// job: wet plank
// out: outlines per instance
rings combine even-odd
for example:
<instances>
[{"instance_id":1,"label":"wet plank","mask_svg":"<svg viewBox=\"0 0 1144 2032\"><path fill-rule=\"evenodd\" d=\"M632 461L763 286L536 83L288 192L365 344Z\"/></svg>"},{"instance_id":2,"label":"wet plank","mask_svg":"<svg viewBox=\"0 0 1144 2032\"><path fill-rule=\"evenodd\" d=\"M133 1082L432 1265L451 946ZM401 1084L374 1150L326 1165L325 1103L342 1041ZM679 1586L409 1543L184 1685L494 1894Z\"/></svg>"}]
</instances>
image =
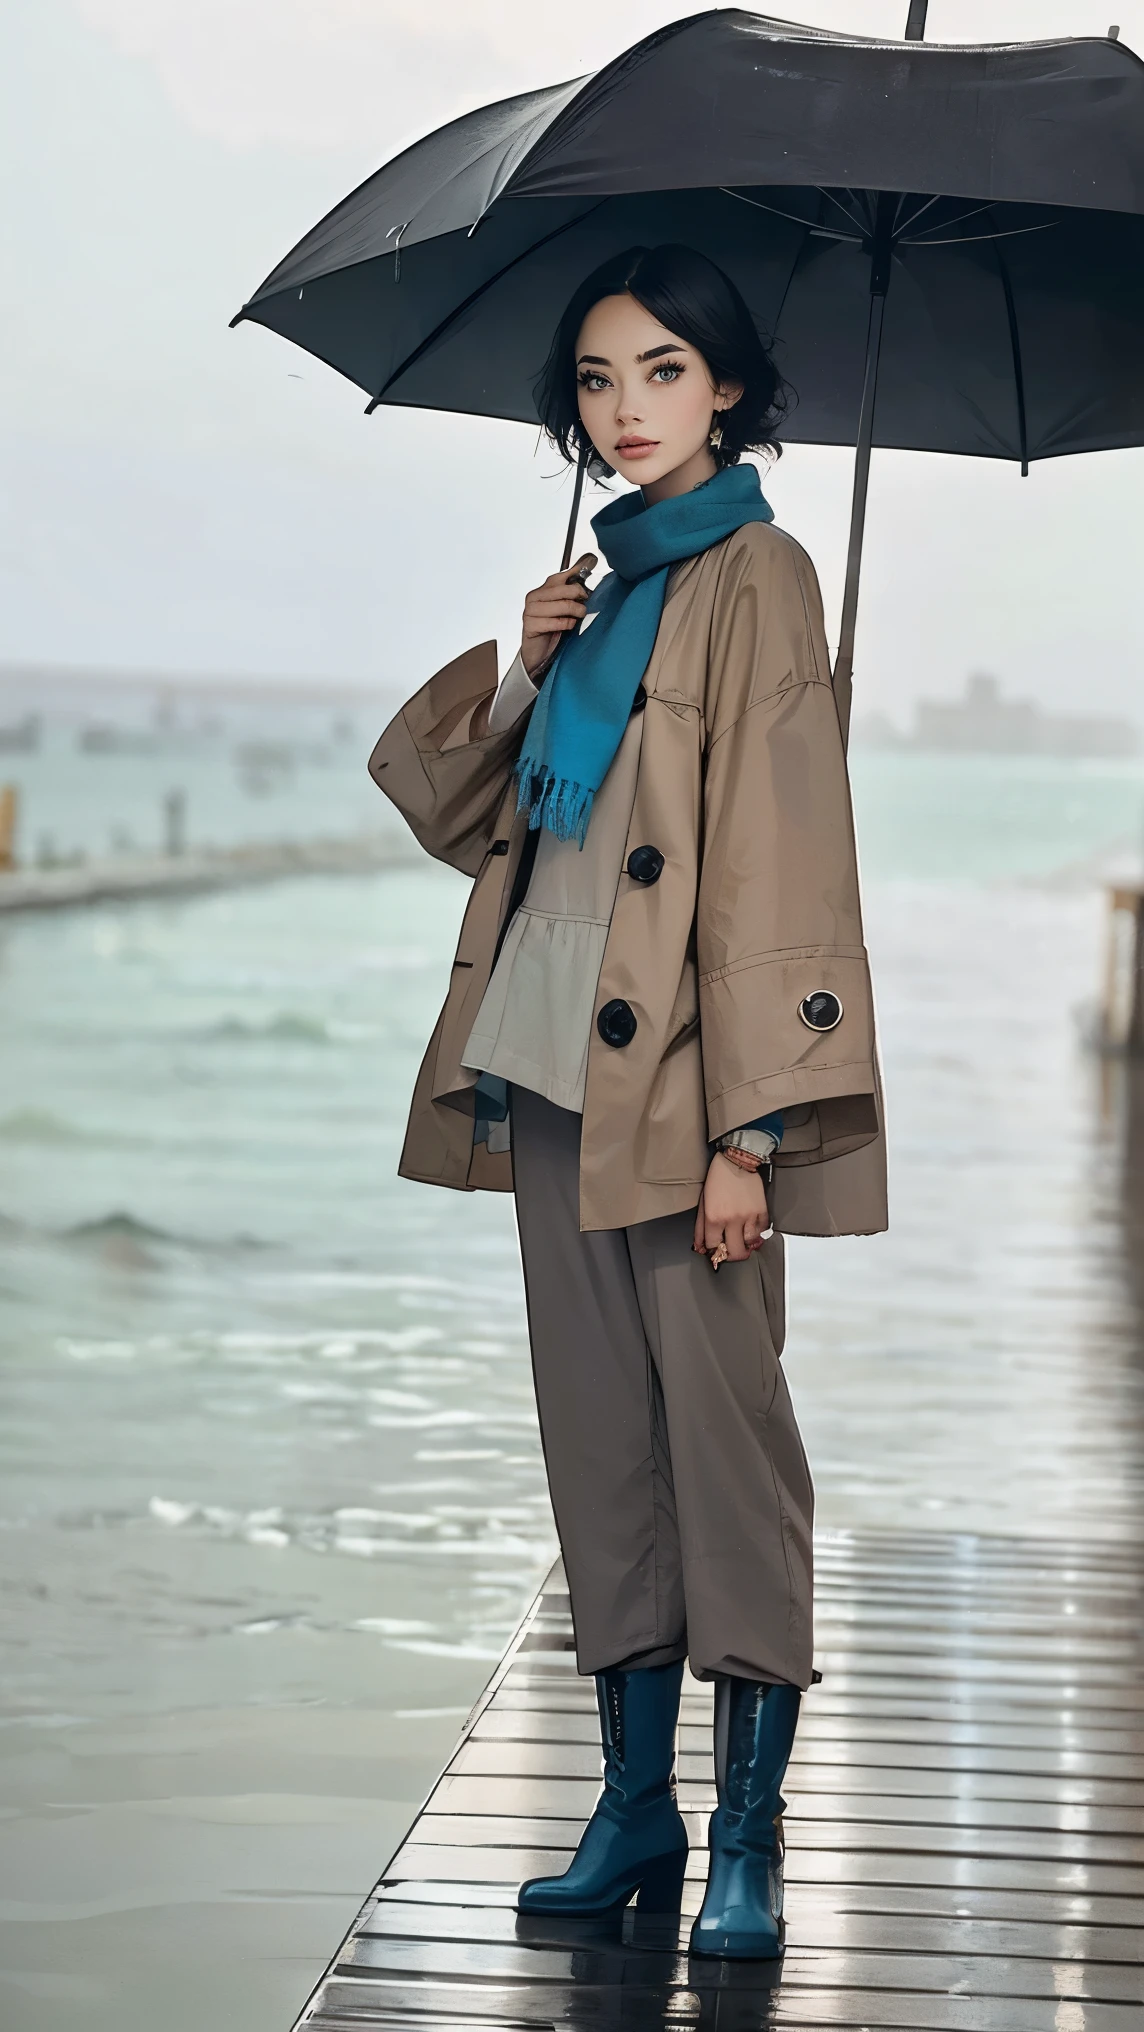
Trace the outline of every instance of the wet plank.
<instances>
[{"instance_id":1,"label":"wet plank","mask_svg":"<svg viewBox=\"0 0 1144 2032\"><path fill-rule=\"evenodd\" d=\"M1144 2014L1144 1559L1124 1545L858 1531L827 1537L819 1549L818 1644L824 1684L808 1697L788 1786L788 1949L781 1966L699 1963L686 1957L686 1928L703 1895L707 1814L713 1801L709 1687L686 1680L681 1723L680 1796L692 1844L678 1937L643 1945L624 1932L582 1938L518 1919L512 1902L520 1877L564 1867L599 1787L594 1690L576 1675L564 1578L556 1567L469 1721L454 1756L297 2023L326 2032L420 2026L428 2032L687 2027L984 2032L1124 2032Z\"/></svg>"},{"instance_id":2,"label":"wet plank","mask_svg":"<svg viewBox=\"0 0 1144 2032\"><path fill-rule=\"evenodd\" d=\"M959 1879L950 1885L862 1881L849 1887L841 1876L816 1886L806 1874L802 1876L801 1906L835 1915L890 1916L901 1913L996 1921L1027 1919L1037 1923L1144 1931L1144 1882L1138 1896L990 1887L968 1887ZM378 1887L370 1909L363 1914L359 1931L378 1931L377 1917L391 1907L399 1907L406 1918L418 1906L453 1907L449 1922L463 1925L480 1912L514 1912L513 1885L468 1884L455 1880L403 1880L387 1881ZM431 1923L447 1924L445 1915L440 1911Z\"/></svg>"},{"instance_id":3,"label":"wet plank","mask_svg":"<svg viewBox=\"0 0 1144 2032\"><path fill-rule=\"evenodd\" d=\"M1062 1798L1056 1801L987 1797L955 1788L947 1796L915 1797L883 1789L849 1798L833 1790L818 1796L792 1786L787 1822L852 1819L866 1823L915 1824L964 1832L1014 1828L1024 1835L1073 1831L1105 1850L1115 1846L1116 1859L1144 1863L1144 1833L1139 1809L1110 1806L1101 1809L1101 1833L1091 1833L1091 1809ZM446 1774L435 1789L427 1810L430 1815L486 1817L500 1810L512 1816L585 1822L600 1790L598 1779L485 1778ZM680 1805L709 1812L715 1805L714 1785L680 1784Z\"/></svg>"},{"instance_id":4,"label":"wet plank","mask_svg":"<svg viewBox=\"0 0 1144 2032\"><path fill-rule=\"evenodd\" d=\"M843 2032L881 2032L881 2028L902 2028L902 2032L1053 2032L1070 2022L1061 2012L1068 2001L1077 2005L1071 2022L1083 2032L1126 2032L1131 2020L1124 2006L1082 1999L938 1994L894 1988L863 1990L857 1986L821 1987L792 1967L767 1981L757 1976L753 1990L713 1987L692 1978L685 1990L632 1979L602 1986L583 1981L575 1984L575 2013L564 2012L565 1995L558 1986L508 1982L474 1984L459 1980L414 1981L406 1977L331 1977L309 2022L327 2032L362 2032L362 2026L388 2028L432 2027L432 2032L529 2032L534 2026L548 2032L555 2025L659 2029L664 2024L718 2028L718 2032L758 2032L762 2024L814 2032L817 2027L841 2028ZM617 2001L622 1995L624 2017L617 2017Z\"/></svg>"},{"instance_id":5,"label":"wet plank","mask_svg":"<svg viewBox=\"0 0 1144 2032\"><path fill-rule=\"evenodd\" d=\"M856 1844L854 1848L788 1849L786 1877L789 1884L810 1882L852 1886L857 1883L980 1887L1001 1890L1014 1886L1064 1890L1079 1888L1093 1894L1144 1896L1144 1871L1109 1864L1024 1856L920 1852L906 1848L882 1849ZM513 1885L528 1876L565 1869L572 1846L489 1844L468 1849L411 1840L404 1846L387 1870L383 1885L460 1879L477 1883ZM700 1882L706 1874L706 1855L699 1847L689 1859L689 1875Z\"/></svg>"},{"instance_id":6,"label":"wet plank","mask_svg":"<svg viewBox=\"0 0 1144 2032\"><path fill-rule=\"evenodd\" d=\"M926 1941L902 1953L873 1950L845 1940L801 1947L792 1936L783 1966L783 1983L821 1978L823 1960L834 1953L844 1954L849 1984L859 1989L900 1989L1012 1998L1036 1998L1144 2006L1144 1970L1135 1964L1085 1958L1039 1958L1010 1935L1003 1946L970 1954L925 1952ZM359 1936L348 1947L341 1970L435 1979L450 1978L551 1986L563 1992L579 1982L603 1990L622 1987L631 1958L631 1950L585 1943L560 1947L541 1936L522 1943ZM684 1992L696 1982L694 1966L685 1954L648 1951L641 1958L638 1972Z\"/></svg>"},{"instance_id":7,"label":"wet plank","mask_svg":"<svg viewBox=\"0 0 1144 2032\"><path fill-rule=\"evenodd\" d=\"M1066 1749L1058 1729L1029 1724L915 1721L822 1712L816 1702L803 1710L793 1764L807 1762L806 1746L835 1744L846 1751L860 1746L864 1763L897 1761L900 1752L908 1749L910 1765L949 1769L952 1760L973 1755L974 1765L987 1769L1073 1769L1082 1774L1144 1780L1144 1732L1070 1729ZM469 1743L529 1743L588 1744L598 1751L599 1733L595 1710L509 1707L507 1702L487 1711L474 1727ZM681 1724L680 1754L710 1757L710 1726L706 1721Z\"/></svg>"},{"instance_id":8,"label":"wet plank","mask_svg":"<svg viewBox=\"0 0 1144 2032\"><path fill-rule=\"evenodd\" d=\"M956 1913L926 1914L910 1908L898 1913L868 1912L841 1905L832 1895L820 1894L817 1898L803 1897L788 1929L788 1949L942 1955L955 1953L1052 1962L1064 1960L1127 1965L1138 1973L1144 1960L1144 1926L1080 1924L1066 1919L976 1918L971 1937ZM388 1943L428 1943L435 1968L445 1967L436 1950L445 1942L520 1948L516 1915L509 1907L434 1908L386 1899L363 1920L342 1966L387 1966ZM682 1929L675 1945L685 1947Z\"/></svg>"},{"instance_id":9,"label":"wet plank","mask_svg":"<svg viewBox=\"0 0 1144 2032\"><path fill-rule=\"evenodd\" d=\"M963 1793L962 1777L972 1775L976 1797L1010 1800L1061 1800L1129 1807L1144 1815L1144 1781L1122 1767L1100 1778L1077 1759L1048 1770L1044 1754L1022 1758L1014 1753L972 1751L949 1746L904 1758L903 1746L883 1746L882 1754L871 1759L869 1748L863 1744L858 1762L853 1755L856 1745L815 1742L815 1756L799 1755L790 1764L788 1793L805 1790L855 1793L906 1794L934 1797ZM600 1783L599 1742L535 1744L516 1740L496 1744L481 1736L462 1746L452 1764L453 1775L494 1779L516 1774L525 1779L585 1779ZM713 1786L713 1757L709 1745L698 1751L688 1748L688 1738L700 1732L687 1729L681 1746L677 1771L681 1785Z\"/></svg>"}]
</instances>

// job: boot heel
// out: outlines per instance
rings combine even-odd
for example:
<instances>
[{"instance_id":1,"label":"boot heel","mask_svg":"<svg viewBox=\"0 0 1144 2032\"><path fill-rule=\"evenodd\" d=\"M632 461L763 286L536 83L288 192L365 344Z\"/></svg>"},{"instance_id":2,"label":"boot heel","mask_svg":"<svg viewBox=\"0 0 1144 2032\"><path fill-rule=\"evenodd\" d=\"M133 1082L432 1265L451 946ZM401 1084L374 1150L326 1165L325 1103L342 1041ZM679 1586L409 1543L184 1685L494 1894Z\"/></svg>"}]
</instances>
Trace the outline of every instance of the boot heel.
<instances>
[{"instance_id":1,"label":"boot heel","mask_svg":"<svg viewBox=\"0 0 1144 2032\"><path fill-rule=\"evenodd\" d=\"M648 1867L643 1876L636 1901L636 1909L641 1914L678 1914L681 1906L688 1850L680 1849L658 1859Z\"/></svg>"}]
</instances>

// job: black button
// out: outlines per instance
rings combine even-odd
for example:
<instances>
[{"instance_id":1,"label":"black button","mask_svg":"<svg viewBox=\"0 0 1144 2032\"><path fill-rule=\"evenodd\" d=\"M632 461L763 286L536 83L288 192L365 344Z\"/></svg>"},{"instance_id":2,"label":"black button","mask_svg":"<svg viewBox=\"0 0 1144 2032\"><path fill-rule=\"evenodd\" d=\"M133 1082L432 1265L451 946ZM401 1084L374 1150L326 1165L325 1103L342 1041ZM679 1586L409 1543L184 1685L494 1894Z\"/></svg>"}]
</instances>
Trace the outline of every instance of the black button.
<instances>
[{"instance_id":1,"label":"black button","mask_svg":"<svg viewBox=\"0 0 1144 2032\"><path fill-rule=\"evenodd\" d=\"M637 1020L630 1006L623 999L613 999L603 1006L597 1017L597 1030L606 1043L617 1048L627 1046L635 1036L637 1028Z\"/></svg>"},{"instance_id":2,"label":"black button","mask_svg":"<svg viewBox=\"0 0 1144 2032\"><path fill-rule=\"evenodd\" d=\"M665 860L663 854L649 844L633 849L627 860L627 872L635 880L643 884L652 884L658 880L664 868Z\"/></svg>"},{"instance_id":3,"label":"black button","mask_svg":"<svg viewBox=\"0 0 1144 2032\"><path fill-rule=\"evenodd\" d=\"M807 1027L818 1032L827 1032L836 1027L843 1017L843 1006L837 995L830 991L820 990L807 995L799 1005L798 1014Z\"/></svg>"},{"instance_id":4,"label":"black button","mask_svg":"<svg viewBox=\"0 0 1144 2032\"><path fill-rule=\"evenodd\" d=\"M489 851L491 855L502 856L507 854L509 850L509 842L506 840L497 840L492 843Z\"/></svg>"},{"instance_id":5,"label":"black button","mask_svg":"<svg viewBox=\"0 0 1144 2032\"><path fill-rule=\"evenodd\" d=\"M638 714L645 709L647 702L647 695L642 683L638 688L630 710L632 715Z\"/></svg>"}]
</instances>

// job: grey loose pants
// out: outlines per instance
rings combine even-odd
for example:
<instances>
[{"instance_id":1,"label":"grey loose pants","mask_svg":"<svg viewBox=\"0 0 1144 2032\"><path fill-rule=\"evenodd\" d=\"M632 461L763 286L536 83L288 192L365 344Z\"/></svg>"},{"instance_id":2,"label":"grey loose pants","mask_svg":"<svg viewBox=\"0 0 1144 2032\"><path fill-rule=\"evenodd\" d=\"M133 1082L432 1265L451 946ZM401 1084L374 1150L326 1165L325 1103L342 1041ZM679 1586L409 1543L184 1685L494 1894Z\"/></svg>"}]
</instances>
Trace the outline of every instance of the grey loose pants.
<instances>
[{"instance_id":1,"label":"grey loose pants","mask_svg":"<svg viewBox=\"0 0 1144 2032\"><path fill-rule=\"evenodd\" d=\"M536 1393L551 1495L568 1579L580 1672L655 1664L686 1656L700 1678L719 1673L809 1686L812 1660L812 1483L781 1365L782 1245L777 1239L744 1264L725 1264L717 1274L692 1248L693 1213L682 1213L614 1231L579 1232L579 1116L517 1086L512 1091L514 1173Z\"/></svg>"}]
</instances>

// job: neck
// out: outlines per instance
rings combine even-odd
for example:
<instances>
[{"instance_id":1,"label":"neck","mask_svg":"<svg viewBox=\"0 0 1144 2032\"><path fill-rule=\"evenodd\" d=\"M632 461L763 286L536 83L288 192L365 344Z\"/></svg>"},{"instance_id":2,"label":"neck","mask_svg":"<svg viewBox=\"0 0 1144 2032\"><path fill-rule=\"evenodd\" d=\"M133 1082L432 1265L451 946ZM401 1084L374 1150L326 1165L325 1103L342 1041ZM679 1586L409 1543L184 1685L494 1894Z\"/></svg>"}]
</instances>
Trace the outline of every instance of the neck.
<instances>
[{"instance_id":1,"label":"neck","mask_svg":"<svg viewBox=\"0 0 1144 2032\"><path fill-rule=\"evenodd\" d=\"M645 504L649 507L692 490L713 477L718 469L709 445L705 442L698 450L673 470L641 489Z\"/></svg>"}]
</instances>

